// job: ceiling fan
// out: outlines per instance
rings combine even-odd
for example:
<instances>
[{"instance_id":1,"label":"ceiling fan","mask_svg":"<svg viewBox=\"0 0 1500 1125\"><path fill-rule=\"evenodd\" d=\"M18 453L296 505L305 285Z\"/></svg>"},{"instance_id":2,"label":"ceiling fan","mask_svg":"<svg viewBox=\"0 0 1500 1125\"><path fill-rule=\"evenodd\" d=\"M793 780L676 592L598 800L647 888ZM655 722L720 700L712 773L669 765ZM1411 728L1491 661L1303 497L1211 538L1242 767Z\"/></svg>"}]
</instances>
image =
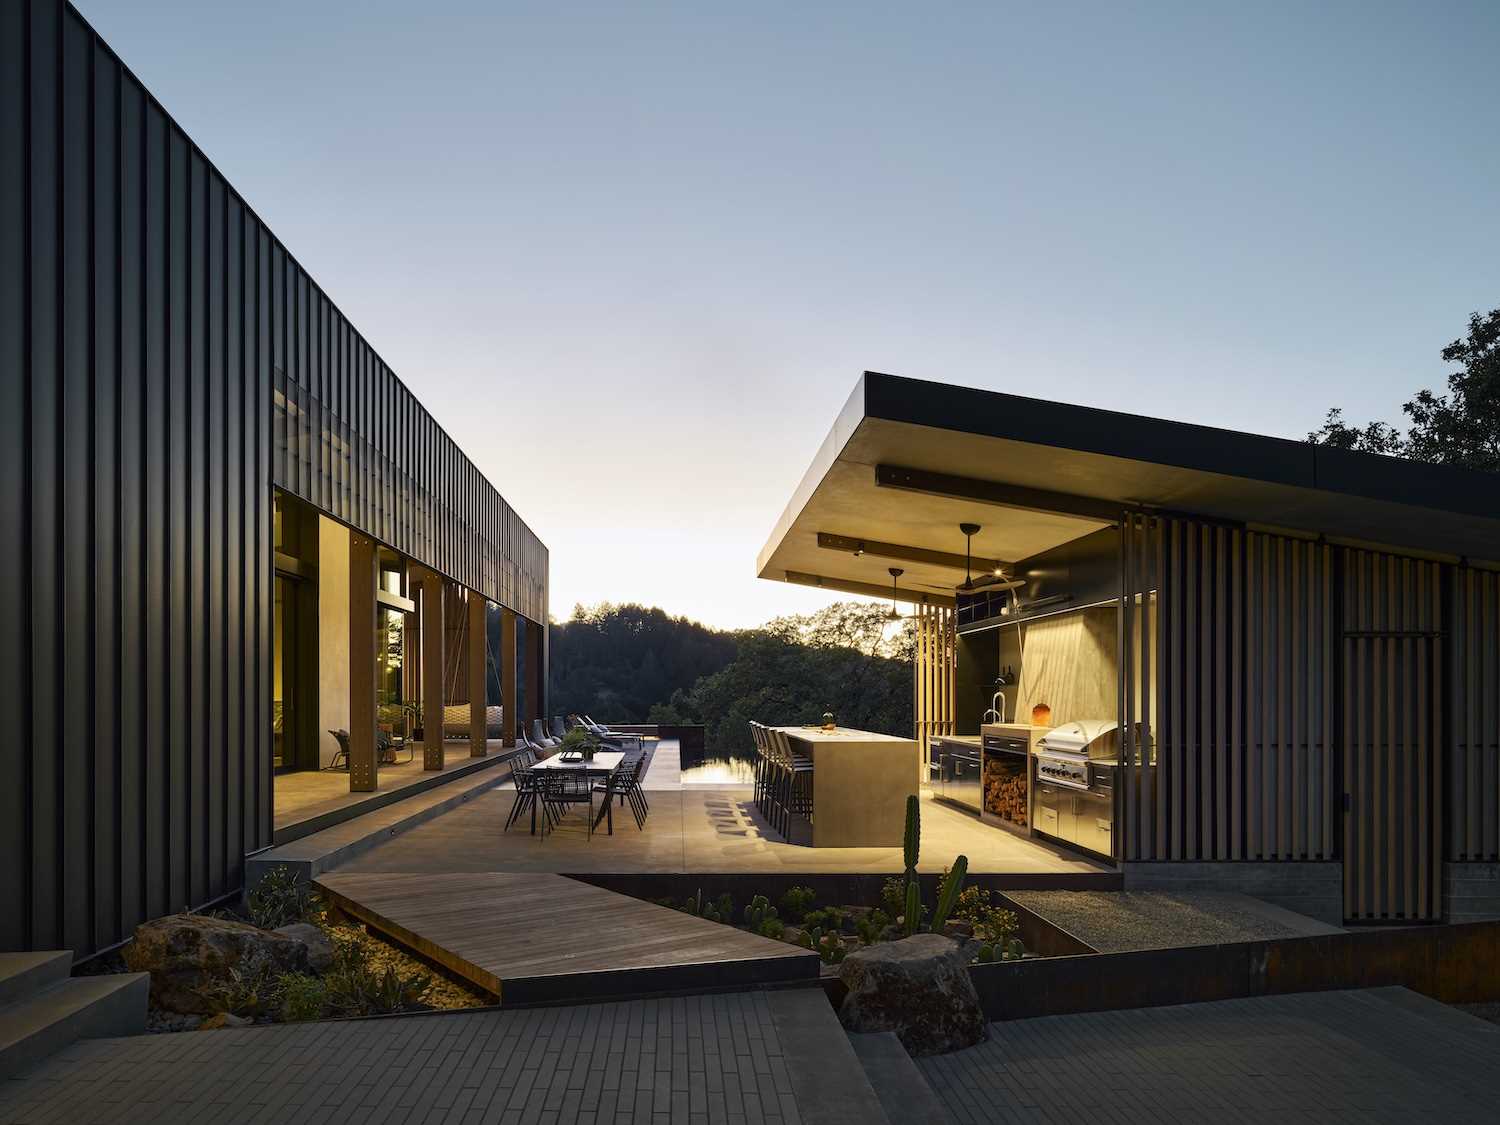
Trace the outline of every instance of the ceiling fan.
<instances>
[{"instance_id":1,"label":"ceiling fan","mask_svg":"<svg viewBox=\"0 0 1500 1125\"><path fill-rule=\"evenodd\" d=\"M982 589L991 590L1017 590L1026 584L1022 581L1010 578L1000 571L975 578L971 572L971 551L972 537L981 530L980 525L966 522L959 525L960 530L966 538L965 553L965 581L955 588L957 593L971 593Z\"/></svg>"}]
</instances>

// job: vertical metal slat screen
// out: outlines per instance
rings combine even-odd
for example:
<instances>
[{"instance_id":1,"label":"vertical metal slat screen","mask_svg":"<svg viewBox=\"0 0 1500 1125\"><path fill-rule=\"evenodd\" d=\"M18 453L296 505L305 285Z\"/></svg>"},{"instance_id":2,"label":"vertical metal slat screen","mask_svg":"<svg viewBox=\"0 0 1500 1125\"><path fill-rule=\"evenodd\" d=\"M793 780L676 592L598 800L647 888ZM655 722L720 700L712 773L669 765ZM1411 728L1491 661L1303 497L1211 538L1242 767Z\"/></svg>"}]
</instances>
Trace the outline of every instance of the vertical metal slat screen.
<instances>
[{"instance_id":1,"label":"vertical metal slat screen","mask_svg":"<svg viewBox=\"0 0 1500 1125\"><path fill-rule=\"evenodd\" d=\"M1342 550L1343 705L1343 759L1348 805L1344 831L1345 915L1351 921L1420 921L1441 918L1443 829L1444 663L1442 564L1349 547Z\"/></svg>"},{"instance_id":2,"label":"vertical metal slat screen","mask_svg":"<svg viewBox=\"0 0 1500 1125\"><path fill-rule=\"evenodd\" d=\"M1327 545L1186 518L1128 511L1121 518L1118 711L1121 724L1121 858L1130 861L1327 860L1336 858L1334 746L1325 703L1333 658L1329 574L1332 556Z\"/></svg>"},{"instance_id":3,"label":"vertical metal slat screen","mask_svg":"<svg viewBox=\"0 0 1500 1125\"><path fill-rule=\"evenodd\" d=\"M1450 728L1446 744L1448 810L1447 859L1456 862L1500 862L1500 573L1461 566L1453 574L1452 627L1447 648L1452 676L1452 691L1449 701Z\"/></svg>"}]
</instances>

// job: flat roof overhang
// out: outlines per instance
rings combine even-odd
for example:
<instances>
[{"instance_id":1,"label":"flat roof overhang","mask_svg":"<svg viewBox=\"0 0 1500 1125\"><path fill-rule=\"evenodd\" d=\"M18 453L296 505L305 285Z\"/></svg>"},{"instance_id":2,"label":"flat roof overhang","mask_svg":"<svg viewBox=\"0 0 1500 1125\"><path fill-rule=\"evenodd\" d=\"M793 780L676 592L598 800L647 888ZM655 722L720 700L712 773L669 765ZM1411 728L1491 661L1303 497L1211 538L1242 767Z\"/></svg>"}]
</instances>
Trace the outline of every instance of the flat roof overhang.
<instances>
[{"instance_id":1,"label":"flat roof overhang","mask_svg":"<svg viewBox=\"0 0 1500 1125\"><path fill-rule=\"evenodd\" d=\"M1500 480L1490 474L944 384L868 372L862 376L757 559L757 576L876 596L891 595L890 566L901 567L900 598L948 605L963 573L962 521L982 525L973 542L976 576L988 565L1018 561L1116 522L1127 507L1186 514L1267 530L1473 562L1500 561Z\"/></svg>"}]
</instances>

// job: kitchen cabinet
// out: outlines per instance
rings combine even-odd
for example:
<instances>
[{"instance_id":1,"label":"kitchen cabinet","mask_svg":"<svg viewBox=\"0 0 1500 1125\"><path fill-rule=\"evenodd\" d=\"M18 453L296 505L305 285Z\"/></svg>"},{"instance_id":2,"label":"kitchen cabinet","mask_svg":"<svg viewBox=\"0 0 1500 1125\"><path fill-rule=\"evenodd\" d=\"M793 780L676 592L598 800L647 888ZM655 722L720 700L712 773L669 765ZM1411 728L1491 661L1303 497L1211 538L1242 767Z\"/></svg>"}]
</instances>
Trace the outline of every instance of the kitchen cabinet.
<instances>
[{"instance_id":1,"label":"kitchen cabinet","mask_svg":"<svg viewBox=\"0 0 1500 1125\"><path fill-rule=\"evenodd\" d=\"M1112 856L1113 788L1099 787L1086 793L1042 782L1035 782L1035 827L1038 832L1107 857Z\"/></svg>"}]
</instances>

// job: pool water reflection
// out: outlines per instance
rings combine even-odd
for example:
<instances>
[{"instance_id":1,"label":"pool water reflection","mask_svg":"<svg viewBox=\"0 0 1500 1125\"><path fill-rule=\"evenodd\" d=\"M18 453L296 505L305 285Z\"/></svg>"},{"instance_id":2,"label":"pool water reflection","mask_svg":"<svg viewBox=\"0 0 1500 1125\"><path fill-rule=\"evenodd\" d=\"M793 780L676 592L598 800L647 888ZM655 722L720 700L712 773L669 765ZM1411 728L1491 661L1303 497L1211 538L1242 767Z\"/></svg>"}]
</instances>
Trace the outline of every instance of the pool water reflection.
<instances>
[{"instance_id":1,"label":"pool water reflection","mask_svg":"<svg viewBox=\"0 0 1500 1125\"><path fill-rule=\"evenodd\" d=\"M753 785L756 756L754 750L717 750L693 751L683 750L680 757L681 783L685 785L746 786Z\"/></svg>"}]
</instances>

